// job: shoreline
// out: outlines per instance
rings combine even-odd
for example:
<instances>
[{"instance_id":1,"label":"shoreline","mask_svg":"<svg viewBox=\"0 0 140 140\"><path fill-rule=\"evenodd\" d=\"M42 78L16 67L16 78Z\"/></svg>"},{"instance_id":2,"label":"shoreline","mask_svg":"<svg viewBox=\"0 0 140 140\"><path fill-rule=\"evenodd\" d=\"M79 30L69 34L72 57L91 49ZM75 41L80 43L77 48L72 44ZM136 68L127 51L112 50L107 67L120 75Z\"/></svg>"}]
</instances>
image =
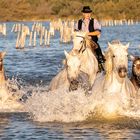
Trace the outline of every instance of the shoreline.
<instances>
[{"instance_id":1,"label":"shoreline","mask_svg":"<svg viewBox=\"0 0 140 140\"><path fill-rule=\"evenodd\" d=\"M81 19L79 18L49 18L47 19L29 19L15 20L0 20L0 22L40 22L51 21L55 21L61 19L63 21L67 21L76 20L74 21ZM135 22L140 22L140 20L130 19L110 19L106 18L108 19L97 19L100 21L127 21L131 20Z\"/></svg>"}]
</instances>

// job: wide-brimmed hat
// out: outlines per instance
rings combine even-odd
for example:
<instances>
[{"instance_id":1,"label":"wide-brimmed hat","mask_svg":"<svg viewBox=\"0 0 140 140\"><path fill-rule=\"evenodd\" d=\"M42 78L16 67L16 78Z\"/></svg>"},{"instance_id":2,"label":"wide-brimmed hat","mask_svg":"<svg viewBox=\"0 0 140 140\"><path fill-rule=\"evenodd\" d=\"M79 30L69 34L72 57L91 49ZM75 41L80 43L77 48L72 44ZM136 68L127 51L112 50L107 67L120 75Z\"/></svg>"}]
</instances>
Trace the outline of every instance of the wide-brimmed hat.
<instances>
[{"instance_id":1,"label":"wide-brimmed hat","mask_svg":"<svg viewBox=\"0 0 140 140\"><path fill-rule=\"evenodd\" d=\"M86 13L91 13L92 11L89 6L84 6L81 12Z\"/></svg>"}]
</instances>

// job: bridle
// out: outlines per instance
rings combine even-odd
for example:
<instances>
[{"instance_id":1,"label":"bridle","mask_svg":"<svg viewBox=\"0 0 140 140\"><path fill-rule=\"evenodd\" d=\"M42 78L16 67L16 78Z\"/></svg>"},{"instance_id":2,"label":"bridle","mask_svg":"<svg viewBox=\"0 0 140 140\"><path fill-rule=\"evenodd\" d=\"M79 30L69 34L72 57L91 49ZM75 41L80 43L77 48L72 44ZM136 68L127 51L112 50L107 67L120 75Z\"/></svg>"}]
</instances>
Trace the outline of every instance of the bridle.
<instances>
[{"instance_id":1,"label":"bridle","mask_svg":"<svg viewBox=\"0 0 140 140\"><path fill-rule=\"evenodd\" d=\"M2 67L3 59L0 59L0 73L2 71Z\"/></svg>"},{"instance_id":2,"label":"bridle","mask_svg":"<svg viewBox=\"0 0 140 140\"><path fill-rule=\"evenodd\" d=\"M78 51L79 53L82 52L83 53L86 49L86 38L82 36L78 35L75 36L78 37L83 38L81 47L80 48Z\"/></svg>"},{"instance_id":3,"label":"bridle","mask_svg":"<svg viewBox=\"0 0 140 140\"><path fill-rule=\"evenodd\" d=\"M91 44L94 46L88 46L87 44L88 38L87 37L79 36L81 35L76 35L76 37L79 37L84 39L80 42L82 42L80 49L78 51L79 53L83 52L82 53L88 48L90 48L93 53L93 48L94 50L99 47L98 46L92 39L90 40L90 38L89 41L91 41Z\"/></svg>"}]
</instances>

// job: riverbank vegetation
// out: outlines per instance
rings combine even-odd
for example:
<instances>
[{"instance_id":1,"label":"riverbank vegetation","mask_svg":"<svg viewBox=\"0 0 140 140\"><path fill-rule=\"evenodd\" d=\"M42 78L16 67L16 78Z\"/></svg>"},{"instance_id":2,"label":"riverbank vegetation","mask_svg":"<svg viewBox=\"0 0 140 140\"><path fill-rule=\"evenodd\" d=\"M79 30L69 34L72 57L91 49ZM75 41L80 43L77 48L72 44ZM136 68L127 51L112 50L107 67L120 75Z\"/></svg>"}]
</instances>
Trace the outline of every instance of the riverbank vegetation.
<instances>
[{"instance_id":1,"label":"riverbank vegetation","mask_svg":"<svg viewBox=\"0 0 140 140\"><path fill-rule=\"evenodd\" d=\"M84 4L85 5L89 5L93 10L93 14L97 16L97 18L102 19L114 19L112 20L119 19L127 19L140 20L140 1L138 0L0 0L0 21L9 21L38 20L45 20L57 18L68 18L75 19L80 17L81 15L81 10Z\"/></svg>"}]
</instances>

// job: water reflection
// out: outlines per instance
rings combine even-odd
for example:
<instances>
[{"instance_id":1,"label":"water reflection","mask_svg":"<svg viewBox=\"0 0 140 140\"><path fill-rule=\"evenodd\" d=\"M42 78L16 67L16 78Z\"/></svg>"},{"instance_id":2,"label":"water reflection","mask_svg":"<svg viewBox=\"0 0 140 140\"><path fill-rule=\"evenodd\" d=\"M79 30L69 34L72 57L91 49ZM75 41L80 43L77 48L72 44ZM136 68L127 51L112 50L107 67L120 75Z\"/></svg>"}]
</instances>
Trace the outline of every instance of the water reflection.
<instances>
[{"instance_id":1,"label":"water reflection","mask_svg":"<svg viewBox=\"0 0 140 140\"><path fill-rule=\"evenodd\" d=\"M10 123L9 116L8 115L4 113L0 113L0 137L2 137L5 133L6 128L8 127Z\"/></svg>"}]
</instances>

